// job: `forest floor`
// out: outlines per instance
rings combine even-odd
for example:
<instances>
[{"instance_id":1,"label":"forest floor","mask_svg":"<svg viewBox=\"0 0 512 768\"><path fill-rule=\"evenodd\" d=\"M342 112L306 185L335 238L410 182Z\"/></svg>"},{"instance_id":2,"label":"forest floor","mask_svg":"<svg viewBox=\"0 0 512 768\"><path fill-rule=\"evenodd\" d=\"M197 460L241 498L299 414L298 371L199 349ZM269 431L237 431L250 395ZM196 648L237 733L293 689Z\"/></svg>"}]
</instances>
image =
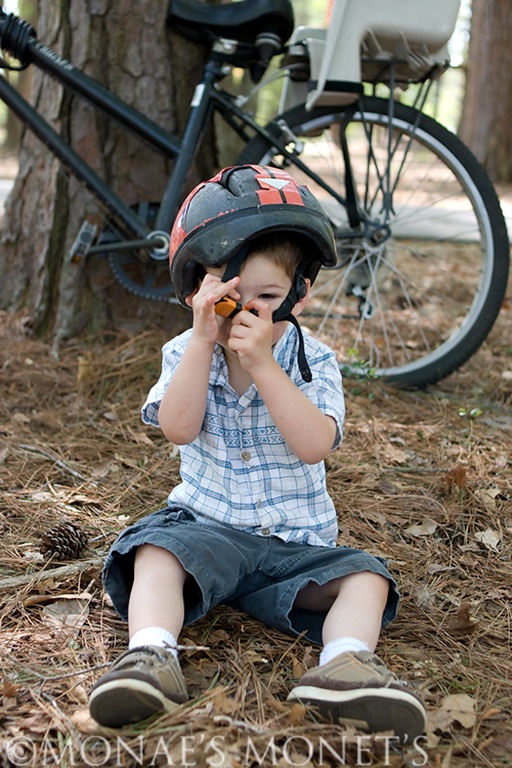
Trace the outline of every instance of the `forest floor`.
<instances>
[{"instance_id":1,"label":"forest floor","mask_svg":"<svg viewBox=\"0 0 512 768\"><path fill-rule=\"evenodd\" d=\"M370 738L347 726L322 723L314 711L284 703L291 685L317 658L318 650L302 639L294 640L224 606L183 632L181 658L192 701L172 714L117 731L100 728L88 717L87 700L89 688L126 644L126 629L101 589L101 564L116 535L128 524L163 505L169 489L178 480L179 460L159 432L142 426L139 414L146 392L158 376L163 332L155 329L140 335L64 343L57 354L31 335L28 316L0 314L0 621L1 625L0 766L120 766L157 765L245 767L260 766L438 766L445 768L512 766L512 291L510 287L500 317L481 350L458 372L427 391L403 392L378 382L346 382L347 418L345 443L328 458L328 485L339 512L340 541L387 557L403 596L398 619L384 632L377 652L393 670L416 685L429 709L428 733L414 745L404 749L385 736ZM44 559L39 550L42 535L66 518L88 535L89 547L76 558L65 562Z\"/></svg>"}]
</instances>

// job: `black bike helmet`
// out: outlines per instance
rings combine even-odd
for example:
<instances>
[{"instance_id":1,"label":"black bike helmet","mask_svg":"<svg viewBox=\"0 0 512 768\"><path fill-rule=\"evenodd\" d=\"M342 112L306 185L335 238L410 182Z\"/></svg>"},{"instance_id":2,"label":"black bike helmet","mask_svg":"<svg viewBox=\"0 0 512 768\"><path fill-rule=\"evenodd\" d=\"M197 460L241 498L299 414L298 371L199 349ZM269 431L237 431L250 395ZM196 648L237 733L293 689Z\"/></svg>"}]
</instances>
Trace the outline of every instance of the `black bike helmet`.
<instances>
[{"instance_id":1,"label":"black bike helmet","mask_svg":"<svg viewBox=\"0 0 512 768\"><path fill-rule=\"evenodd\" d=\"M222 280L227 281L238 274L254 240L270 233L291 234L304 239L303 257L297 266L295 279L290 292L282 304L273 314L273 321L288 320L294 323L298 329L300 346L303 350L302 334L291 311L305 292L304 277L313 283L321 266L336 266L335 240L331 224L319 203L306 186L299 184L285 171L275 168L252 165L243 165L224 169L208 180L195 187L185 200L177 216L171 233L170 250L170 274L175 294L180 303L186 306L185 298L197 287L199 279L207 268L228 264ZM304 369L303 376L307 378L309 369ZM305 361L303 351L298 354Z\"/></svg>"}]
</instances>

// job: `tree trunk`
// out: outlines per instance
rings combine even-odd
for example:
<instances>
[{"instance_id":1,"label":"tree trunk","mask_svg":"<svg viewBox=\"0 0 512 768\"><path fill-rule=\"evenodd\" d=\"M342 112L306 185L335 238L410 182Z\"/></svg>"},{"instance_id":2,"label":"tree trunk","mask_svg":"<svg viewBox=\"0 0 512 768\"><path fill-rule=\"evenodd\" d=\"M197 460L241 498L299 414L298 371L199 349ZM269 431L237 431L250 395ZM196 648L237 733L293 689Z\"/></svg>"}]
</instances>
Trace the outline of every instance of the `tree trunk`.
<instances>
[{"instance_id":1,"label":"tree trunk","mask_svg":"<svg viewBox=\"0 0 512 768\"><path fill-rule=\"evenodd\" d=\"M473 0L473 6L468 61L468 71L465 100L460 129L460 137L469 146L484 165L494 181L505 183L512 181L512 133L510 126L512 119L512 9L511 0Z\"/></svg>"},{"instance_id":2,"label":"tree trunk","mask_svg":"<svg viewBox=\"0 0 512 768\"><path fill-rule=\"evenodd\" d=\"M91 257L76 264L66 257L84 219L100 221L97 205L85 188L66 173L45 147L26 130L21 144L19 173L6 207L0 250L0 306L11 310L28 306L35 331L63 338L87 331L130 326L134 331L157 322L179 330L189 323L189 313L169 303L146 300L125 290L114 277L104 257ZM202 51L165 28L166 2L119 0L45 0L39 4L38 38L121 98L174 133L180 134L193 90L201 71ZM84 100L64 94L60 85L34 68L32 102L100 176L104 177L128 204L159 201L171 166L158 155L113 123L109 123ZM216 164L214 142L209 140L190 174L191 185L212 171Z\"/></svg>"}]
</instances>

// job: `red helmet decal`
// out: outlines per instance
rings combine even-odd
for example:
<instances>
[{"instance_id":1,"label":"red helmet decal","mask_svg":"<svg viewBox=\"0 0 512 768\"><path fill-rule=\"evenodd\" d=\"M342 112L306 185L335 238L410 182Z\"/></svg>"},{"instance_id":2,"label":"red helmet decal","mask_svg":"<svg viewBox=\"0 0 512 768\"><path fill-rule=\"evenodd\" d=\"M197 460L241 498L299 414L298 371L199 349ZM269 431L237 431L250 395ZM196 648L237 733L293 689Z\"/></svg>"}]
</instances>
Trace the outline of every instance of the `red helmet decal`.
<instances>
[{"instance_id":1,"label":"red helmet decal","mask_svg":"<svg viewBox=\"0 0 512 768\"><path fill-rule=\"evenodd\" d=\"M298 183L284 171L277 169L273 169L271 174L265 169L257 166L253 166L258 173L255 178L262 189L255 191L262 205L269 205L280 204L284 202L291 204L305 206Z\"/></svg>"}]
</instances>

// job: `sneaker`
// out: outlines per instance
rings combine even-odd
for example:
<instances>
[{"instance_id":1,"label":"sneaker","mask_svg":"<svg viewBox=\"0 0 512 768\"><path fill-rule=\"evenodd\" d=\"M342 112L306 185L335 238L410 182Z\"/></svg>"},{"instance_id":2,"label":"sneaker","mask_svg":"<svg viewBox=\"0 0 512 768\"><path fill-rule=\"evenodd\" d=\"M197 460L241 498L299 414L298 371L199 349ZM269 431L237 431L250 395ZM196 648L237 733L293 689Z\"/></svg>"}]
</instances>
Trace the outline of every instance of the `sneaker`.
<instances>
[{"instance_id":1,"label":"sneaker","mask_svg":"<svg viewBox=\"0 0 512 768\"><path fill-rule=\"evenodd\" d=\"M384 731L393 731L403 743L411 742L425 731L426 711L420 697L390 672L377 656L367 651L342 653L325 665L308 670L289 694L288 700L318 706L321 713L334 719L349 722L366 731L373 733Z\"/></svg>"},{"instance_id":2,"label":"sneaker","mask_svg":"<svg viewBox=\"0 0 512 768\"><path fill-rule=\"evenodd\" d=\"M89 706L91 715L100 725L115 728L143 720L156 713L172 711L188 699L185 682L177 659L174 654L160 647L148 646L127 651L116 660L110 670L96 682L91 692Z\"/></svg>"}]
</instances>

